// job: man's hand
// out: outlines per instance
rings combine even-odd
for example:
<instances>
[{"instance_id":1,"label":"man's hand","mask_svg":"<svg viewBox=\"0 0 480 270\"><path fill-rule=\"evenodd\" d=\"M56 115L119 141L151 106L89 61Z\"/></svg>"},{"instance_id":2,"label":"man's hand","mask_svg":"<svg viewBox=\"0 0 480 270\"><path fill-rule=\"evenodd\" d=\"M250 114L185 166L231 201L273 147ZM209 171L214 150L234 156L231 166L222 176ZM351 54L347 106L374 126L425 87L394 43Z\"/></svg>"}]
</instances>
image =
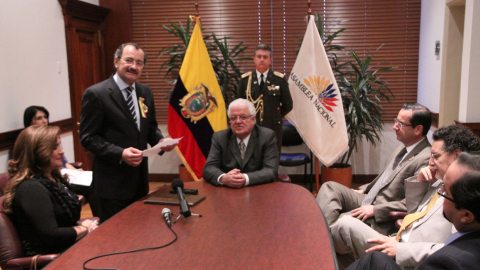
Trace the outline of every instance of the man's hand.
<instances>
[{"instance_id":1,"label":"man's hand","mask_svg":"<svg viewBox=\"0 0 480 270\"><path fill-rule=\"evenodd\" d=\"M357 217L355 218L360 219L364 222L369 218L374 216L374 206L372 205L366 205L361 207L360 207L353 210L351 216L353 217Z\"/></svg>"},{"instance_id":2,"label":"man's hand","mask_svg":"<svg viewBox=\"0 0 480 270\"><path fill-rule=\"evenodd\" d=\"M244 186L246 182L246 180L245 176L241 173L239 169L234 169L227 173L228 174L223 175L220 181L223 185L234 188L240 188Z\"/></svg>"},{"instance_id":3,"label":"man's hand","mask_svg":"<svg viewBox=\"0 0 480 270\"><path fill-rule=\"evenodd\" d=\"M398 243L395 238L393 238L381 235L379 238L368 239L367 242L370 243L376 243L379 245L370 248L366 250L366 254L374 251L380 251L386 254L392 258L395 258L396 254L396 250L398 245Z\"/></svg>"},{"instance_id":4,"label":"man's hand","mask_svg":"<svg viewBox=\"0 0 480 270\"><path fill-rule=\"evenodd\" d=\"M131 147L124 149L124 150L122 154L122 161L126 163L131 166L136 167L140 165L142 161L143 157L143 152L135 148Z\"/></svg>"},{"instance_id":5,"label":"man's hand","mask_svg":"<svg viewBox=\"0 0 480 270\"><path fill-rule=\"evenodd\" d=\"M161 147L161 150L163 150L167 152L169 152L173 150L177 145L178 147L178 141L176 144L168 146L165 146ZM163 141L172 140L170 139L172 138L165 138L160 141Z\"/></svg>"},{"instance_id":6,"label":"man's hand","mask_svg":"<svg viewBox=\"0 0 480 270\"><path fill-rule=\"evenodd\" d=\"M358 189L351 189L354 191L360 194L364 194L364 190Z\"/></svg>"},{"instance_id":7,"label":"man's hand","mask_svg":"<svg viewBox=\"0 0 480 270\"><path fill-rule=\"evenodd\" d=\"M430 182L434 182L437 180L435 176L436 175L436 171L434 170L432 166L427 166L421 169L417 179L420 182L426 182L424 181Z\"/></svg>"}]
</instances>

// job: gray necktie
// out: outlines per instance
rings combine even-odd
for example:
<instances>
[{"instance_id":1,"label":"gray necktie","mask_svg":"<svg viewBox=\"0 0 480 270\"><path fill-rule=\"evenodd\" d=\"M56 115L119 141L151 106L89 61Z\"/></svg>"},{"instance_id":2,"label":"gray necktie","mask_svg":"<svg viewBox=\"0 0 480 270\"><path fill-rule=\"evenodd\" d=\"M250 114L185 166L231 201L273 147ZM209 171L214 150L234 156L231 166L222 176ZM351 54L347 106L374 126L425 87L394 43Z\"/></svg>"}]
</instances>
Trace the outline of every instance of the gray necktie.
<instances>
[{"instance_id":1,"label":"gray necktie","mask_svg":"<svg viewBox=\"0 0 480 270\"><path fill-rule=\"evenodd\" d=\"M265 75L261 74L260 81L260 86L259 84L260 90L263 90L264 84L264 76Z\"/></svg>"},{"instance_id":2,"label":"gray necktie","mask_svg":"<svg viewBox=\"0 0 480 270\"><path fill-rule=\"evenodd\" d=\"M361 206L367 205L371 205L375 199L378 193L382 187L385 180L389 178L389 176L387 177L382 177L379 179L377 181L369 191L365 198L363 200ZM387 168L384 173L386 173L391 174L395 169L399 163L402 159L406 152L406 148L403 148L395 158L393 162L393 164L391 168Z\"/></svg>"},{"instance_id":3,"label":"gray necktie","mask_svg":"<svg viewBox=\"0 0 480 270\"><path fill-rule=\"evenodd\" d=\"M407 152L406 148L404 147L399 153L396 157L393 163L392 169L395 170L395 169L398 165L404 156Z\"/></svg>"},{"instance_id":4,"label":"gray necktie","mask_svg":"<svg viewBox=\"0 0 480 270\"><path fill-rule=\"evenodd\" d=\"M135 110L134 102L132 96L132 94L133 88L130 86L125 89L127 92L127 96L126 100L127 106L130 112L131 113L136 124L138 127L138 122Z\"/></svg>"},{"instance_id":5,"label":"gray necktie","mask_svg":"<svg viewBox=\"0 0 480 270\"><path fill-rule=\"evenodd\" d=\"M239 143L239 146L242 160L244 157L246 148L245 144L243 140L242 139Z\"/></svg>"}]
</instances>

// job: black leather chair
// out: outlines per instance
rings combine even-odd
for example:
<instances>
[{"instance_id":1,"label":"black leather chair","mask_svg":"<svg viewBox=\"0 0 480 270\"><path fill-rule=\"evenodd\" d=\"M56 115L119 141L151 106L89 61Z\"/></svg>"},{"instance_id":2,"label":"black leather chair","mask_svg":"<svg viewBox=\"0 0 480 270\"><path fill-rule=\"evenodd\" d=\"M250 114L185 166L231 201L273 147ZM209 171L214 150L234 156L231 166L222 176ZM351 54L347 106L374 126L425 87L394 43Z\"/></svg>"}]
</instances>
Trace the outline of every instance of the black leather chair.
<instances>
[{"instance_id":1,"label":"black leather chair","mask_svg":"<svg viewBox=\"0 0 480 270\"><path fill-rule=\"evenodd\" d=\"M7 172L3 172L5 173L0 173L0 196L3 196L5 194L5 190L8 180L9 177Z\"/></svg>"},{"instance_id":2,"label":"black leather chair","mask_svg":"<svg viewBox=\"0 0 480 270\"><path fill-rule=\"evenodd\" d=\"M307 166L310 162L310 191L314 190L313 189L313 180L312 176L313 172L313 156L311 151L310 155L303 153L280 153L280 160L279 165L283 166L292 167L297 166L304 165L304 184L307 185ZM294 126L288 122L284 122L282 128L282 147L297 146L303 144L303 140L299 134Z\"/></svg>"},{"instance_id":3,"label":"black leather chair","mask_svg":"<svg viewBox=\"0 0 480 270\"><path fill-rule=\"evenodd\" d=\"M0 266L3 270L12 269L29 269L34 257L25 257L23 251L19 237L15 228L8 214L4 213L3 203L4 195L0 199ZM52 254L48 255L40 255L36 260L37 266L39 269L46 265L58 257L58 254Z\"/></svg>"}]
</instances>

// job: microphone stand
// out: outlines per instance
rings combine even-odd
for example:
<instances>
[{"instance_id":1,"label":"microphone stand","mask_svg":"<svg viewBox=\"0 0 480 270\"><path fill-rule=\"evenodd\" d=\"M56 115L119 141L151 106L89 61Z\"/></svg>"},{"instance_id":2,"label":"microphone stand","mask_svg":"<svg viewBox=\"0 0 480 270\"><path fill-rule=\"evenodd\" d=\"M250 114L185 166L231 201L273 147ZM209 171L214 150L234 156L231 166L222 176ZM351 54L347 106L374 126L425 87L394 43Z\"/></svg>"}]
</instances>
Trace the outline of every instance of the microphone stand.
<instances>
[{"instance_id":1,"label":"microphone stand","mask_svg":"<svg viewBox=\"0 0 480 270\"><path fill-rule=\"evenodd\" d=\"M174 223L175 225L176 223L180 218L181 217L184 215L180 214L179 215L175 220ZM191 214L189 215L194 216L202 217L202 215L200 214L191 213ZM172 215L174 215L173 212Z\"/></svg>"}]
</instances>

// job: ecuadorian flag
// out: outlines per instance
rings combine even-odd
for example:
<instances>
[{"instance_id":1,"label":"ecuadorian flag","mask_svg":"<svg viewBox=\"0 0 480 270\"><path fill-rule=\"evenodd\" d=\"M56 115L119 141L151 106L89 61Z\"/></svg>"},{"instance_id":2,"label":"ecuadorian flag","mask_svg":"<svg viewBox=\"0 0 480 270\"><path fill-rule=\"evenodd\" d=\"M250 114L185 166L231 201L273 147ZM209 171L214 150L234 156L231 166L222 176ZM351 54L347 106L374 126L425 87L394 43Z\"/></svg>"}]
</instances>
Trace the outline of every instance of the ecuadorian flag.
<instances>
[{"instance_id":1,"label":"ecuadorian flag","mask_svg":"<svg viewBox=\"0 0 480 270\"><path fill-rule=\"evenodd\" d=\"M207 49L203 40L199 18L197 16L195 26L180 70L180 74L170 100L168 110L168 133L173 138L183 137L176 149L185 166L196 181L202 180L202 173L211 145L211 140L213 133L227 128L227 122L225 104L224 99L214 72Z\"/></svg>"}]
</instances>

